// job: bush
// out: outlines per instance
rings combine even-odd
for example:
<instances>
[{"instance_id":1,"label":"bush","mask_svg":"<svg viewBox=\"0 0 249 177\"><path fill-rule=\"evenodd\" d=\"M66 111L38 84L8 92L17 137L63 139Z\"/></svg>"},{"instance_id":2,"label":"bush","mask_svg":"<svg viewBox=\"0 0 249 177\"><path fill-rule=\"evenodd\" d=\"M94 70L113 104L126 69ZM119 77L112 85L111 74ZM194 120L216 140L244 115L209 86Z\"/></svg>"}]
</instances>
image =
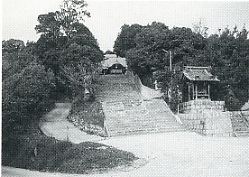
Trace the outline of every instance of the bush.
<instances>
[{"instance_id":1,"label":"bush","mask_svg":"<svg viewBox=\"0 0 249 177\"><path fill-rule=\"evenodd\" d=\"M52 106L54 102L50 99L50 95L53 89L53 82L54 78L52 72L46 72L44 67L39 65L31 65L23 69L21 73L17 73L7 79L3 83L2 89L3 91L2 95L3 119L3 125L8 127L8 125L16 122L19 126L26 125L28 121L33 121L32 119L37 112L42 112L48 110Z\"/></svg>"},{"instance_id":2,"label":"bush","mask_svg":"<svg viewBox=\"0 0 249 177\"><path fill-rule=\"evenodd\" d=\"M85 142L74 146L67 151L65 155L65 160L58 170L58 171L68 173L80 173L78 174L89 173L95 171L102 172L115 167L123 165L130 165L133 161L137 159L133 154L128 152L119 150L110 146L108 146L101 144L89 142Z\"/></svg>"},{"instance_id":3,"label":"bush","mask_svg":"<svg viewBox=\"0 0 249 177\"><path fill-rule=\"evenodd\" d=\"M115 167L123 165L131 165L132 162L138 158L131 153L124 151L119 150L115 148L101 144L90 142L86 142L79 144L73 144L69 142L55 140L54 138L44 136L40 135L32 138L28 137L22 139L19 148L19 152L16 158L11 161L10 166L34 170L55 172L72 173L79 173L77 174L89 173L95 171L102 172Z\"/></svg>"}]
</instances>

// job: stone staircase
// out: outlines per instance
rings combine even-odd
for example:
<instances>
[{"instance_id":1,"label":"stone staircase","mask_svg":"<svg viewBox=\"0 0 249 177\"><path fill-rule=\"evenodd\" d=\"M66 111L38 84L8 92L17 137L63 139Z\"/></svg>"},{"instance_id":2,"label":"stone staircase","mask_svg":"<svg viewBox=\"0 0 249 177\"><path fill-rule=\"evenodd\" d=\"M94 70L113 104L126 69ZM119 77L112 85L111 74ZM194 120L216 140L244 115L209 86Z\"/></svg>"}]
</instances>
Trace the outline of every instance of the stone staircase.
<instances>
[{"instance_id":1,"label":"stone staircase","mask_svg":"<svg viewBox=\"0 0 249 177\"><path fill-rule=\"evenodd\" d=\"M125 75L104 75L100 76L96 83L98 85L95 92L96 100L101 101L111 101L130 100L137 100L141 99L141 95L137 86L135 82L134 77Z\"/></svg>"},{"instance_id":2,"label":"stone staircase","mask_svg":"<svg viewBox=\"0 0 249 177\"><path fill-rule=\"evenodd\" d=\"M100 77L98 81L98 87L96 90L96 99L102 103L103 110L105 115L105 127L107 130L107 136L117 136L122 135L143 133L154 132L168 132L183 131L185 130L182 125L178 123L174 115L165 102L161 99L155 99L143 100L141 94L133 76L121 75L106 75Z\"/></svg>"},{"instance_id":3,"label":"stone staircase","mask_svg":"<svg viewBox=\"0 0 249 177\"><path fill-rule=\"evenodd\" d=\"M230 113L231 120L234 134L236 136L249 136L249 126L248 117L245 117L248 115L244 115L240 112L238 111L234 111Z\"/></svg>"}]
</instances>

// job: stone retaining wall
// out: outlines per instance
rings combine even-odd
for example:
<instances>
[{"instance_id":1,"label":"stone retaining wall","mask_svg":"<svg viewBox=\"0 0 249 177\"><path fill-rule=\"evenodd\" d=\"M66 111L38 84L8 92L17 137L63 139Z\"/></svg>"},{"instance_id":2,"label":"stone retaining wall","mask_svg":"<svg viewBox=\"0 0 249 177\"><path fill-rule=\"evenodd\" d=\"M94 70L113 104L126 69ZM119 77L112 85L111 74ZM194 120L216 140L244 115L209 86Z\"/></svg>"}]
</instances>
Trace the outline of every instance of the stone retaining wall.
<instances>
[{"instance_id":1,"label":"stone retaining wall","mask_svg":"<svg viewBox=\"0 0 249 177\"><path fill-rule=\"evenodd\" d=\"M179 111L180 113L184 113L193 112L193 111L205 109L214 110L224 111L225 102L223 101L213 101L206 99L202 100L201 99L197 100L193 100L186 102L180 104L179 107Z\"/></svg>"},{"instance_id":2,"label":"stone retaining wall","mask_svg":"<svg viewBox=\"0 0 249 177\"><path fill-rule=\"evenodd\" d=\"M233 130L232 131L232 126L229 112L224 112L212 110L199 110L199 113L191 113L181 114L177 115L181 118L181 120L186 127L186 128L191 130L197 132L208 135L230 136Z\"/></svg>"}]
</instances>

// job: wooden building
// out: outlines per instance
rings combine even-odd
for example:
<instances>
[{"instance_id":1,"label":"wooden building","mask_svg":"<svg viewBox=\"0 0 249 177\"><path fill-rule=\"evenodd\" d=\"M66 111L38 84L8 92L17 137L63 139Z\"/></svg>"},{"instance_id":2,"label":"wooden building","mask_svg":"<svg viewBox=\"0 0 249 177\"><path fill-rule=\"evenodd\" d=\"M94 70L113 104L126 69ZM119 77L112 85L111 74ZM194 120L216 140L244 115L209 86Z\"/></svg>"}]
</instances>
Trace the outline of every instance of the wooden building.
<instances>
[{"instance_id":1,"label":"wooden building","mask_svg":"<svg viewBox=\"0 0 249 177\"><path fill-rule=\"evenodd\" d=\"M212 85L220 81L217 77L212 75L210 71L211 71L211 67L201 67L189 66L185 66L184 68L183 75L183 79L182 77L183 82L182 101L185 102L192 100L202 99L206 99L211 100L211 89Z\"/></svg>"},{"instance_id":2,"label":"wooden building","mask_svg":"<svg viewBox=\"0 0 249 177\"><path fill-rule=\"evenodd\" d=\"M118 57L114 54L107 54L106 56L105 54L105 58L102 62L102 74L124 74L126 72L127 68L127 65L126 60L127 59Z\"/></svg>"}]
</instances>

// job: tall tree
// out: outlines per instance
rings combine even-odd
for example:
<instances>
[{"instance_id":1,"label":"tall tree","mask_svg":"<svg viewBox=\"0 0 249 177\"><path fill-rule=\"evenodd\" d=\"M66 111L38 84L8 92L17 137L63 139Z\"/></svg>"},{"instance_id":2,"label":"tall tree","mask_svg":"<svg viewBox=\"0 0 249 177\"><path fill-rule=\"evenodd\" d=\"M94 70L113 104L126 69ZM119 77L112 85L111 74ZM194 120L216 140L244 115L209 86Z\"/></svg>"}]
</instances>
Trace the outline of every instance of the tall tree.
<instances>
[{"instance_id":1,"label":"tall tree","mask_svg":"<svg viewBox=\"0 0 249 177\"><path fill-rule=\"evenodd\" d=\"M56 11L55 13L48 13L48 14L39 16L38 20L41 19L40 24L36 26L37 33L41 33L41 38L37 41L37 45L39 56L39 61L45 66L47 70L51 68L55 75L57 92L59 93L64 90L71 89L72 79L71 81L67 80L70 78L67 71L65 67L77 66L80 65L85 67L84 69L88 71L94 70L93 66L94 66L103 59L103 54L99 47L97 41L89 29L82 23L84 16L90 16L90 14L85 8L87 5L84 0L64 0L60 11ZM82 70L77 70L80 72ZM51 34L53 35L46 35Z\"/></svg>"},{"instance_id":2,"label":"tall tree","mask_svg":"<svg viewBox=\"0 0 249 177\"><path fill-rule=\"evenodd\" d=\"M121 31L118 36L116 40L115 41L114 48L114 52L119 56L124 57L126 53L128 50L133 48L136 47L136 43L135 40L136 34L138 34L141 30L142 26L137 24L134 24L130 26L126 24L125 24L121 27Z\"/></svg>"}]
</instances>

